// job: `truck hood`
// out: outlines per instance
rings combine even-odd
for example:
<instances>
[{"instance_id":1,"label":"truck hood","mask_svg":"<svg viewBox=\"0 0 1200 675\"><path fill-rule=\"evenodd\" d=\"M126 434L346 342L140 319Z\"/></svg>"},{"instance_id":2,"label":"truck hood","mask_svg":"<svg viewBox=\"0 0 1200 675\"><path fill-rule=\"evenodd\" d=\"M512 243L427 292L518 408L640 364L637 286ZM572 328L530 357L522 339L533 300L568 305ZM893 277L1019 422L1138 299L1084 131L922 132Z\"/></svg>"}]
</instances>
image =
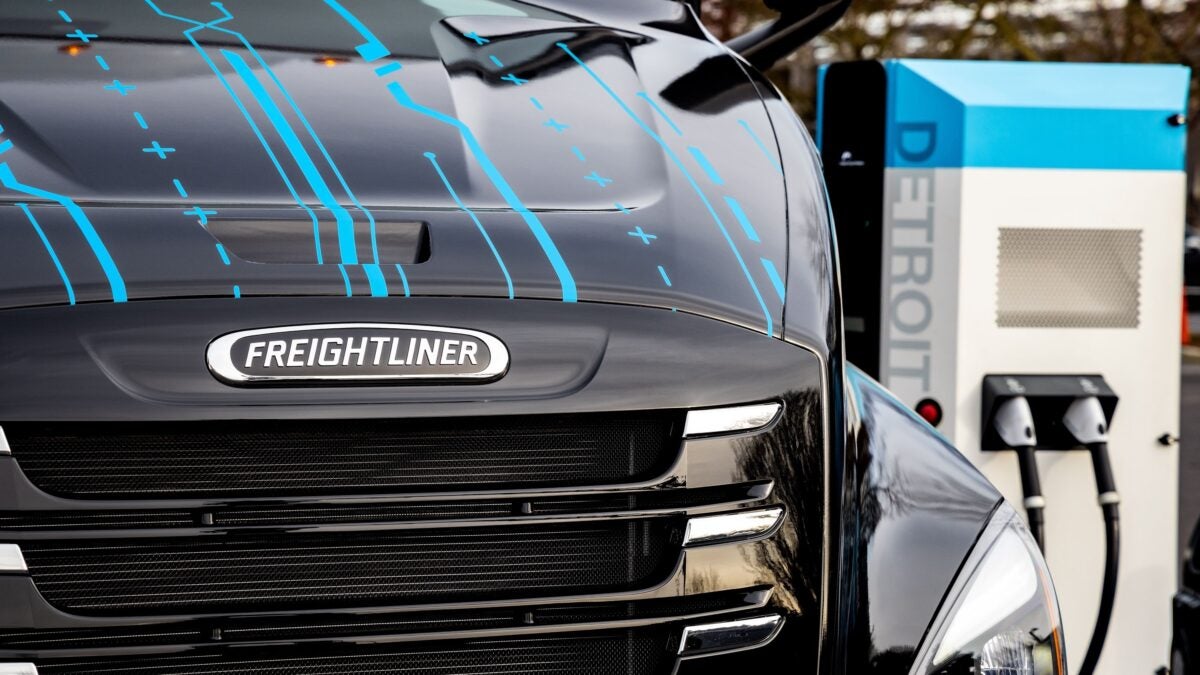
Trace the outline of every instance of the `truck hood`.
<instances>
[{"instance_id":1,"label":"truck hood","mask_svg":"<svg viewBox=\"0 0 1200 675\"><path fill-rule=\"evenodd\" d=\"M133 0L60 6L0 0L0 308L165 298L336 295L357 296L464 296L628 303L699 313L779 336L787 275L786 199L780 158L762 98L735 58L705 38L680 2L649 2L626 18L589 15L584 2L544 6L496 0L398 2Z\"/></svg>"}]
</instances>

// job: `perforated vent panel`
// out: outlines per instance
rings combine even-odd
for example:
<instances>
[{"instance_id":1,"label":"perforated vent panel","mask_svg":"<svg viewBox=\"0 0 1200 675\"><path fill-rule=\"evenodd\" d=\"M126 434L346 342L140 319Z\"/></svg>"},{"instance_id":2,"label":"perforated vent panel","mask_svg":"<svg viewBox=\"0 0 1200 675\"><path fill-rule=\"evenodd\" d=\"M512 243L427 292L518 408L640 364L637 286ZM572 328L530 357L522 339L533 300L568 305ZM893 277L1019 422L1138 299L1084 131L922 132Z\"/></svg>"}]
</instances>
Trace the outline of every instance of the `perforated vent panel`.
<instances>
[{"instance_id":1,"label":"perforated vent panel","mask_svg":"<svg viewBox=\"0 0 1200 675\"><path fill-rule=\"evenodd\" d=\"M1134 328L1139 325L1142 234L1140 230L1011 228L1001 228L1000 233L997 286L997 325L1001 327L1046 328Z\"/></svg>"}]
</instances>

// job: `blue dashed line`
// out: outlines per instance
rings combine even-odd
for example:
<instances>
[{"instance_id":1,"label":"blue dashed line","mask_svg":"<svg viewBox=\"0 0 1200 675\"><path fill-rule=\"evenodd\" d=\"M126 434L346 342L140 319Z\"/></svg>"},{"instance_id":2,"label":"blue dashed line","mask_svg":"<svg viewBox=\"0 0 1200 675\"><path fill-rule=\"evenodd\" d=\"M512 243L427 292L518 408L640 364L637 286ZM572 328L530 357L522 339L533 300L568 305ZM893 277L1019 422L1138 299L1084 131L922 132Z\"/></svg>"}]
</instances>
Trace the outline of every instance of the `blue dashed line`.
<instances>
[{"instance_id":1,"label":"blue dashed line","mask_svg":"<svg viewBox=\"0 0 1200 675\"><path fill-rule=\"evenodd\" d=\"M186 198L189 196L187 192L179 179L175 178L172 182L178 193L182 198Z\"/></svg>"},{"instance_id":2,"label":"blue dashed line","mask_svg":"<svg viewBox=\"0 0 1200 675\"><path fill-rule=\"evenodd\" d=\"M748 134L750 135L754 142L762 152L770 161L776 170L781 174L784 172L777 157L769 151L762 141L745 120L738 120L739 125L743 127Z\"/></svg>"},{"instance_id":3,"label":"blue dashed line","mask_svg":"<svg viewBox=\"0 0 1200 675\"><path fill-rule=\"evenodd\" d=\"M562 133L569 128L569 125L563 124L556 121L555 119L551 118L542 125L548 127L559 133Z\"/></svg>"},{"instance_id":4,"label":"blue dashed line","mask_svg":"<svg viewBox=\"0 0 1200 675\"><path fill-rule=\"evenodd\" d=\"M115 91L123 97L127 96L131 92L137 89L137 85L127 85L122 83L118 80L114 79L113 83L109 85L105 85L103 88L107 90Z\"/></svg>"},{"instance_id":5,"label":"blue dashed line","mask_svg":"<svg viewBox=\"0 0 1200 675\"><path fill-rule=\"evenodd\" d=\"M72 23L72 20L68 13L64 10L58 10L58 14L64 22L68 23Z\"/></svg>"},{"instance_id":6,"label":"blue dashed line","mask_svg":"<svg viewBox=\"0 0 1200 675\"><path fill-rule=\"evenodd\" d=\"M572 146L571 151L578 160L582 162L586 162L586 158L582 152L577 146Z\"/></svg>"},{"instance_id":7,"label":"blue dashed line","mask_svg":"<svg viewBox=\"0 0 1200 675\"><path fill-rule=\"evenodd\" d=\"M662 265L659 265L657 268L663 280L667 287L671 287L672 283L666 271Z\"/></svg>"},{"instance_id":8,"label":"blue dashed line","mask_svg":"<svg viewBox=\"0 0 1200 675\"><path fill-rule=\"evenodd\" d=\"M614 207L622 213L628 215L632 214L631 210L619 203L614 203Z\"/></svg>"},{"instance_id":9,"label":"blue dashed line","mask_svg":"<svg viewBox=\"0 0 1200 675\"><path fill-rule=\"evenodd\" d=\"M525 84L529 83L529 79L520 78L514 74L510 73L500 78L503 80L508 81L512 83L517 86L522 86Z\"/></svg>"},{"instance_id":10,"label":"blue dashed line","mask_svg":"<svg viewBox=\"0 0 1200 675\"><path fill-rule=\"evenodd\" d=\"M489 57L491 61L496 67L501 68L503 67L503 63L501 61L498 57L494 55L490 55Z\"/></svg>"},{"instance_id":11,"label":"blue dashed line","mask_svg":"<svg viewBox=\"0 0 1200 675\"><path fill-rule=\"evenodd\" d=\"M592 171L591 173L583 178L595 182L603 189L615 180L599 175L596 171Z\"/></svg>"},{"instance_id":12,"label":"blue dashed line","mask_svg":"<svg viewBox=\"0 0 1200 675\"><path fill-rule=\"evenodd\" d=\"M537 110L542 111L544 110L544 106L536 97L531 97L530 100L532 104Z\"/></svg>"},{"instance_id":13,"label":"blue dashed line","mask_svg":"<svg viewBox=\"0 0 1200 675\"><path fill-rule=\"evenodd\" d=\"M639 224L634 231L627 232L628 236L640 238L645 245L650 245L651 240L658 239L657 235L655 235L644 232L643 228Z\"/></svg>"},{"instance_id":14,"label":"blue dashed line","mask_svg":"<svg viewBox=\"0 0 1200 675\"><path fill-rule=\"evenodd\" d=\"M12 140L6 140L0 143L0 155L10 150L14 147Z\"/></svg>"},{"instance_id":15,"label":"blue dashed line","mask_svg":"<svg viewBox=\"0 0 1200 675\"><path fill-rule=\"evenodd\" d=\"M660 135L647 125L609 85L570 49L566 43L558 42L557 46L581 67L596 83L625 113L637 126L661 147L669 160L675 164L706 208L730 249L743 273L765 319L765 334L771 337L774 333L774 319L750 270L727 229L706 195L681 160Z\"/></svg>"},{"instance_id":16,"label":"blue dashed line","mask_svg":"<svg viewBox=\"0 0 1200 675\"><path fill-rule=\"evenodd\" d=\"M65 287L70 305L76 305L76 296L68 276L51 243L33 214L25 203L17 203L16 205L23 211L42 242Z\"/></svg>"},{"instance_id":17,"label":"blue dashed line","mask_svg":"<svg viewBox=\"0 0 1200 675\"><path fill-rule=\"evenodd\" d=\"M473 31L463 34L465 38L475 41L476 45L480 46L488 44L490 40L482 37Z\"/></svg>"},{"instance_id":18,"label":"blue dashed line","mask_svg":"<svg viewBox=\"0 0 1200 675\"><path fill-rule=\"evenodd\" d=\"M726 195L725 200L734 216L743 229L748 239L756 243L760 243L760 238L740 204L735 198Z\"/></svg>"},{"instance_id":19,"label":"blue dashed line","mask_svg":"<svg viewBox=\"0 0 1200 675\"><path fill-rule=\"evenodd\" d=\"M109 71L110 67L107 62L105 58L101 55L96 55L95 59L100 68L105 71Z\"/></svg>"},{"instance_id":20,"label":"blue dashed line","mask_svg":"<svg viewBox=\"0 0 1200 675\"><path fill-rule=\"evenodd\" d=\"M398 62L393 62L380 66L374 70L378 77L383 77L402 69L402 65Z\"/></svg>"},{"instance_id":21,"label":"blue dashed line","mask_svg":"<svg viewBox=\"0 0 1200 675\"><path fill-rule=\"evenodd\" d=\"M695 146L689 146L688 150L697 163L708 176L711 181L716 185L723 185L724 181L711 163L701 150Z\"/></svg>"},{"instance_id":22,"label":"blue dashed line","mask_svg":"<svg viewBox=\"0 0 1200 675\"><path fill-rule=\"evenodd\" d=\"M217 210L205 210L198 206L193 206L193 208L182 212L185 215L192 216L196 216L198 224L205 226L208 224L208 216L217 214Z\"/></svg>"},{"instance_id":23,"label":"blue dashed line","mask_svg":"<svg viewBox=\"0 0 1200 675\"><path fill-rule=\"evenodd\" d=\"M161 160L165 160L167 154L176 152L175 148L163 146L156 140L152 142L151 146L142 149L143 153L156 154Z\"/></svg>"},{"instance_id":24,"label":"blue dashed line","mask_svg":"<svg viewBox=\"0 0 1200 675\"><path fill-rule=\"evenodd\" d=\"M777 293L781 302L785 302L785 285L774 264L772 261L764 257L761 261L765 270Z\"/></svg>"},{"instance_id":25,"label":"blue dashed line","mask_svg":"<svg viewBox=\"0 0 1200 675\"><path fill-rule=\"evenodd\" d=\"M338 264L338 268L344 281L345 291L347 297L352 297L353 294L350 280L344 264Z\"/></svg>"},{"instance_id":26,"label":"blue dashed line","mask_svg":"<svg viewBox=\"0 0 1200 675\"><path fill-rule=\"evenodd\" d=\"M236 299L240 299L242 294L241 295L241 290L239 285L233 285L233 297Z\"/></svg>"},{"instance_id":27,"label":"blue dashed line","mask_svg":"<svg viewBox=\"0 0 1200 675\"><path fill-rule=\"evenodd\" d=\"M85 33L81 30L77 29L74 32L65 34L65 37L70 38L77 39L84 43L89 43L92 38L96 38L100 37L96 34Z\"/></svg>"},{"instance_id":28,"label":"blue dashed line","mask_svg":"<svg viewBox=\"0 0 1200 675\"><path fill-rule=\"evenodd\" d=\"M665 121L677 135L682 136L683 132L654 100L650 98L646 92L640 92L636 95L644 100L645 100L658 115Z\"/></svg>"},{"instance_id":29,"label":"blue dashed line","mask_svg":"<svg viewBox=\"0 0 1200 675\"><path fill-rule=\"evenodd\" d=\"M402 266L400 264L396 264L395 267L401 280L404 292L405 297L410 297L410 290L408 281L405 273Z\"/></svg>"},{"instance_id":30,"label":"blue dashed line","mask_svg":"<svg viewBox=\"0 0 1200 675\"><path fill-rule=\"evenodd\" d=\"M148 129L148 125L143 115L139 112L134 112L133 115L135 120L141 129L146 130Z\"/></svg>"},{"instance_id":31,"label":"blue dashed line","mask_svg":"<svg viewBox=\"0 0 1200 675\"><path fill-rule=\"evenodd\" d=\"M231 261L224 247L221 243L216 243L215 246L218 253L224 265L228 266L231 265Z\"/></svg>"}]
</instances>

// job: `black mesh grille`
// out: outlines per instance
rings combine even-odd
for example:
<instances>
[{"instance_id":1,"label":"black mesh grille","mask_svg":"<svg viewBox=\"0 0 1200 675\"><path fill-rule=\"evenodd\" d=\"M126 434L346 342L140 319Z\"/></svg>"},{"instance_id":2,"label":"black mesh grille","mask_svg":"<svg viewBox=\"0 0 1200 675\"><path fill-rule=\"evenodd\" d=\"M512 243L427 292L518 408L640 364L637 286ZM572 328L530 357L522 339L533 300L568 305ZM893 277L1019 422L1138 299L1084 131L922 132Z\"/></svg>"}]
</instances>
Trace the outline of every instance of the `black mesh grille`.
<instances>
[{"instance_id":1,"label":"black mesh grille","mask_svg":"<svg viewBox=\"0 0 1200 675\"><path fill-rule=\"evenodd\" d=\"M688 489L661 489L650 491L580 496L548 497L519 500L422 501L409 503L232 505L194 511L124 511L0 512L0 530L100 530L192 527L206 525L218 527L318 525L512 517L625 512L629 511L679 509L760 499L767 494L766 484L758 483Z\"/></svg>"},{"instance_id":2,"label":"black mesh grille","mask_svg":"<svg viewBox=\"0 0 1200 675\"><path fill-rule=\"evenodd\" d=\"M52 675L97 675L113 673L144 673L148 675L343 675L364 673L442 675L651 675L669 671L674 659L669 654L671 635L664 630L646 631L620 631L558 636L313 649L304 648L204 651L178 656L91 659L60 659L37 662L40 673Z\"/></svg>"},{"instance_id":3,"label":"black mesh grille","mask_svg":"<svg viewBox=\"0 0 1200 675\"><path fill-rule=\"evenodd\" d=\"M13 454L24 472L41 489L61 496L92 498L275 496L305 494L347 494L573 486L650 480L667 470L678 453L678 415L620 414L418 420L339 420L270 422L5 424Z\"/></svg>"},{"instance_id":4,"label":"black mesh grille","mask_svg":"<svg viewBox=\"0 0 1200 675\"><path fill-rule=\"evenodd\" d=\"M145 612L256 610L319 606L458 601L591 593L640 588L669 573L678 558L678 526L673 520L657 519L560 525L318 534L239 534L217 537L39 542L23 544L25 558L38 589L54 605L74 612L102 614Z\"/></svg>"},{"instance_id":5,"label":"black mesh grille","mask_svg":"<svg viewBox=\"0 0 1200 675\"><path fill-rule=\"evenodd\" d=\"M243 642L284 641L346 637L390 636L432 632L522 628L579 623L645 619L668 619L700 615L722 615L752 607L749 590L764 591L760 588L628 602L598 603L541 607L521 605L453 610L382 613L373 611L360 614L309 614L289 616L214 618L157 625L45 630L0 630L0 649L83 649L101 647L205 644L217 640L224 644Z\"/></svg>"}]
</instances>

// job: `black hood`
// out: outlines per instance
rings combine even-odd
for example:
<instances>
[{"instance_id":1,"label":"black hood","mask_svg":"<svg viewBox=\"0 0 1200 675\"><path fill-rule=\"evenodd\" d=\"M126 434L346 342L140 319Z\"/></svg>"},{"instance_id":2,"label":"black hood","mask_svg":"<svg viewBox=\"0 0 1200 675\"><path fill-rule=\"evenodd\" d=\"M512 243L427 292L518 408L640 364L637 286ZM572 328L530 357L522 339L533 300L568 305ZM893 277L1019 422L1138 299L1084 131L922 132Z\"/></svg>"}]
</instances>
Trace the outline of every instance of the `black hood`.
<instances>
[{"instance_id":1,"label":"black hood","mask_svg":"<svg viewBox=\"0 0 1200 675\"><path fill-rule=\"evenodd\" d=\"M0 290L1 307L192 297L346 295L511 297L638 304L703 314L779 336L787 275L787 212L782 163L760 90L733 57L703 35L686 6L665 0L529 3L512 0L227 0L119 0L49 4L0 0Z\"/></svg>"}]
</instances>

